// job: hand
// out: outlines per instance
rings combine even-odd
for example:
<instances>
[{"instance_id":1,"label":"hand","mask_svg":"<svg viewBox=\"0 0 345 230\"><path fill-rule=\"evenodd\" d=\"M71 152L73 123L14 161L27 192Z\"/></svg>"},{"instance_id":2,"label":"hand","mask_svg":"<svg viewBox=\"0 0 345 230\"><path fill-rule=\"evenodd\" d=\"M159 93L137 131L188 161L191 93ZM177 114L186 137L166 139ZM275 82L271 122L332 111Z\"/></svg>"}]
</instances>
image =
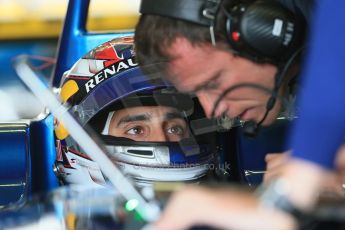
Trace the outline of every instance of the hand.
<instances>
[{"instance_id":1,"label":"hand","mask_svg":"<svg viewBox=\"0 0 345 230\"><path fill-rule=\"evenodd\" d=\"M343 185L345 182L345 145L342 145L337 152L337 156L335 161L336 171L329 172L328 171L326 176L327 176L322 185L323 186L323 190L326 194L324 195L328 195L337 196L342 199L344 198L345 191L343 187Z\"/></svg>"},{"instance_id":2,"label":"hand","mask_svg":"<svg viewBox=\"0 0 345 230\"><path fill-rule=\"evenodd\" d=\"M337 151L337 157L335 163L336 167L336 171L328 172L324 171L324 179L321 185L321 192L323 193L337 195L343 198L345 191L342 186L345 182L345 144ZM271 153L267 154L265 158L266 164L266 172L264 176L264 183L267 184L273 179L278 177L282 173L284 165L288 164L289 156L289 152L282 153Z\"/></svg>"},{"instance_id":3,"label":"hand","mask_svg":"<svg viewBox=\"0 0 345 230\"><path fill-rule=\"evenodd\" d=\"M329 172L327 171L323 171L323 179L320 185L320 191L316 191L314 192L323 196L333 196L344 197L344 190L342 187L342 181L345 181L345 145L338 152L338 157L336 161L337 170ZM285 152L283 153L271 153L267 154L265 158L266 164L266 172L264 176L264 184L269 184L269 182L278 177L282 174L284 170L284 166L288 165L289 161L289 152Z\"/></svg>"},{"instance_id":4,"label":"hand","mask_svg":"<svg viewBox=\"0 0 345 230\"><path fill-rule=\"evenodd\" d=\"M344 182L345 184L345 145L342 145L339 149L337 153L336 161L335 162L337 173L339 176L343 184Z\"/></svg>"},{"instance_id":5,"label":"hand","mask_svg":"<svg viewBox=\"0 0 345 230\"><path fill-rule=\"evenodd\" d=\"M265 184L269 183L272 179L277 178L282 171L283 166L287 163L289 156L289 152L286 152L282 153L268 153L265 158L266 164L266 172L264 175L264 182Z\"/></svg>"},{"instance_id":6,"label":"hand","mask_svg":"<svg viewBox=\"0 0 345 230\"><path fill-rule=\"evenodd\" d=\"M258 201L253 193L233 188L209 188L192 186L188 186L173 194L164 211L160 219L154 224L154 229L160 229L164 230L175 229L187 229L193 226L207 226L224 229L275 229L295 229L295 223L291 217L277 210L258 208Z\"/></svg>"},{"instance_id":7,"label":"hand","mask_svg":"<svg viewBox=\"0 0 345 230\"><path fill-rule=\"evenodd\" d=\"M323 186L323 182L327 180L327 172L321 167L319 165L312 162L297 158L290 157L284 166L281 173L279 177L286 181L288 186L289 194L290 201L298 208L303 211L308 211L312 210L318 198Z\"/></svg>"}]
</instances>

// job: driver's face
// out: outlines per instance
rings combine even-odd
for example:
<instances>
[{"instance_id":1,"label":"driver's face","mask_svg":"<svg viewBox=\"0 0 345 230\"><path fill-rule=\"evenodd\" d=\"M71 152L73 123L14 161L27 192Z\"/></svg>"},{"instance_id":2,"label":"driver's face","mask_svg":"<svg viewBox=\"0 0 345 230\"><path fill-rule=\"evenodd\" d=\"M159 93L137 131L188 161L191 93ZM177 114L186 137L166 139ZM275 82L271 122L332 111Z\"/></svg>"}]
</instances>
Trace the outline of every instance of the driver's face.
<instances>
[{"instance_id":1,"label":"driver's face","mask_svg":"<svg viewBox=\"0 0 345 230\"><path fill-rule=\"evenodd\" d=\"M162 106L144 106L140 107L137 107L122 109L115 112L111 120L109 128L109 135L128 138L137 141L177 141L190 136L189 130L185 121L179 112L174 108Z\"/></svg>"}]
</instances>

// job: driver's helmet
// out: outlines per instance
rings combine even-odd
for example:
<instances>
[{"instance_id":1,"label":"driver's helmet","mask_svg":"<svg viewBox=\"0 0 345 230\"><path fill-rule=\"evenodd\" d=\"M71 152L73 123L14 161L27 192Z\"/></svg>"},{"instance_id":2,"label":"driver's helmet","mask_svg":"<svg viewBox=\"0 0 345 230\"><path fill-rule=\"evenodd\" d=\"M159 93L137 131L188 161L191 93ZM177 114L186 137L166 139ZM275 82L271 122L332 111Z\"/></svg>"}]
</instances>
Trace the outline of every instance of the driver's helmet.
<instances>
[{"instance_id":1,"label":"driver's helmet","mask_svg":"<svg viewBox=\"0 0 345 230\"><path fill-rule=\"evenodd\" d=\"M203 135L204 141L195 136L189 128L189 119L200 119L203 115L202 109L196 100L185 94L178 93L174 88L159 77L155 78L143 75L136 63L132 37L125 37L112 40L101 45L92 50L74 64L72 68L64 74L59 94L62 101L69 106L69 110L85 128L91 128L92 133L105 144L105 148L109 158L140 186L160 181L168 182L175 181L181 181L192 182L204 176L208 171L210 165L213 161L216 150L215 140L208 136ZM63 183L70 184L97 184L104 185L107 181L101 171L102 166L93 161L90 157L83 152L83 147L78 145L69 135L62 123L55 119L55 130L57 155L55 166L55 171ZM146 130L142 127L145 122L145 113L157 118L163 127L159 133L153 133L153 129ZM137 121L136 125L128 125L132 121ZM160 114L157 117L151 114ZM118 118L125 113L126 116ZM152 134L148 137L149 130ZM138 111L142 112L137 115Z\"/></svg>"}]
</instances>

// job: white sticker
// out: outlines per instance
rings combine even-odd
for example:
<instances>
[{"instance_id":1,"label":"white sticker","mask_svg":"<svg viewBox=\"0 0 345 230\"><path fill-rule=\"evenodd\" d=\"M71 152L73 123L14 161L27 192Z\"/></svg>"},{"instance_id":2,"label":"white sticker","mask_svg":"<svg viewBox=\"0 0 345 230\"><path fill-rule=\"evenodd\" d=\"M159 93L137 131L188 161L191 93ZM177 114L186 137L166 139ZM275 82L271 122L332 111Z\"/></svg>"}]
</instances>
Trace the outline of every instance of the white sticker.
<instances>
[{"instance_id":1,"label":"white sticker","mask_svg":"<svg viewBox=\"0 0 345 230\"><path fill-rule=\"evenodd\" d=\"M283 21L280 19L275 19L273 29L272 31L272 35L276 36L280 36L282 29L283 25Z\"/></svg>"}]
</instances>

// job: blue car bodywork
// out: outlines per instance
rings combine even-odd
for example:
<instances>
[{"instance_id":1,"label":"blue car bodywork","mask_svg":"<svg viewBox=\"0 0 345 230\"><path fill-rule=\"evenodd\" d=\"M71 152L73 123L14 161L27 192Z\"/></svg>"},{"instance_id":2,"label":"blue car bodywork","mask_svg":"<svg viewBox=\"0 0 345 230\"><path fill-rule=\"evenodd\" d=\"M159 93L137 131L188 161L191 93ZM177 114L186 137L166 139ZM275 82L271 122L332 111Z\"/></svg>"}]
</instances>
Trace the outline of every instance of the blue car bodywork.
<instances>
[{"instance_id":1,"label":"blue car bodywork","mask_svg":"<svg viewBox=\"0 0 345 230\"><path fill-rule=\"evenodd\" d=\"M43 111L39 118L35 118L30 120L7 123L0 123L0 207L4 207L15 204L21 204L28 198L37 193L45 193L59 186L58 181L53 172L53 166L55 159L55 148L53 126L53 117L48 113L44 115ZM285 130L288 123L279 121L275 127L268 129L264 129L261 135L255 140L249 140L244 137L241 129L234 129L229 132L221 134L221 142L222 150L220 159L230 163L231 179L254 185L260 183L262 179L262 173L265 169L264 155L269 152L279 152L284 150ZM133 35L133 31L128 32L108 33L91 33L86 30L86 22L88 14L89 0L75 0L69 2L68 9L62 33L58 44L57 61L51 82L51 87L58 87L63 73L67 70L83 55L96 46L114 38L124 36Z\"/></svg>"}]
</instances>

